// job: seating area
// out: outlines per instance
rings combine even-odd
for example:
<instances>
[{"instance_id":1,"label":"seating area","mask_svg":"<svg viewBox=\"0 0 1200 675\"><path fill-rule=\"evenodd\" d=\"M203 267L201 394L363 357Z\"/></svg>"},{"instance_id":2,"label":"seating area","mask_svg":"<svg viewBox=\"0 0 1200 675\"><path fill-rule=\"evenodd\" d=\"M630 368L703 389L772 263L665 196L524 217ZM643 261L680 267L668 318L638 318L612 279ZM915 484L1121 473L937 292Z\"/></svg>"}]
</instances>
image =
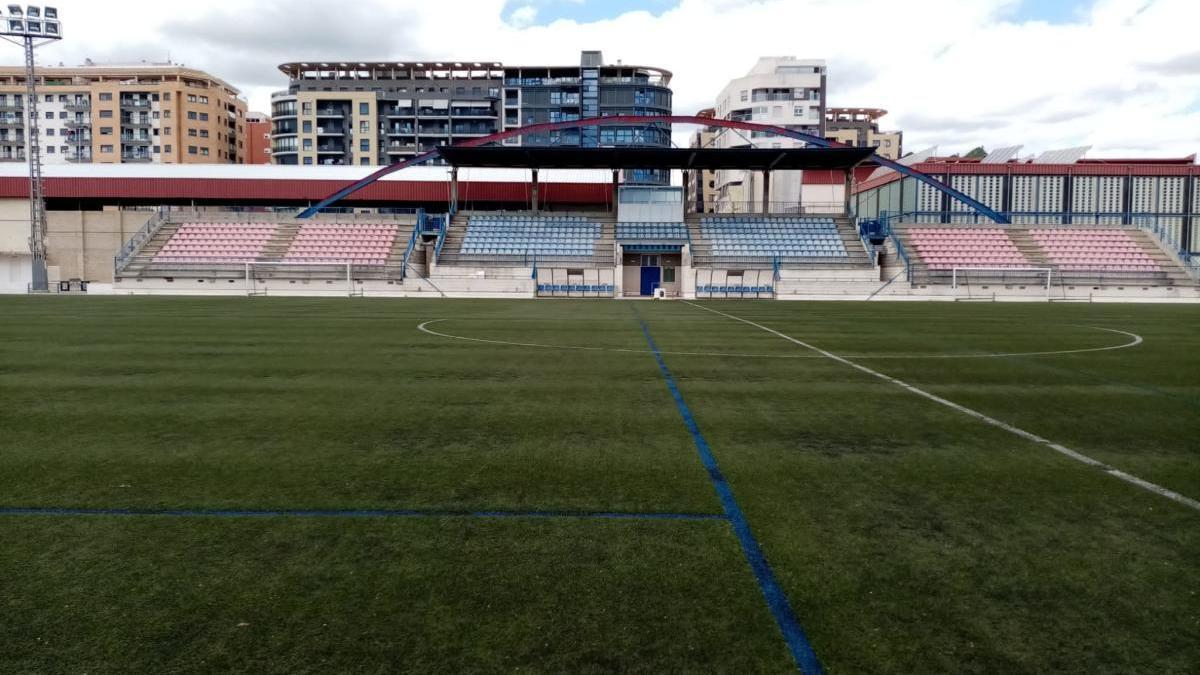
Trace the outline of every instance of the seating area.
<instances>
[{"instance_id":1,"label":"seating area","mask_svg":"<svg viewBox=\"0 0 1200 675\"><path fill-rule=\"evenodd\" d=\"M689 237L688 231L683 222L618 222L616 226L616 240L621 241L686 241Z\"/></svg>"},{"instance_id":2,"label":"seating area","mask_svg":"<svg viewBox=\"0 0 1200 675\"><path fill-rule=\"evenodd\" d=\"M1030 235L1044 252L1047 260L1061 271L1068 272L1157 272L1162 269L1145 251L1128 231L1107 229L1048 228L1030 230Z\"/></svg>"},{"instance_id":3,"label":"seating area","mask_svg":"<svg viewBox=\"0 0 1200 675\"><path fill-rule=\"evenodd\" d=\"M154 257L154 262L169 263L236 263L253 262L260 257L266 245L276 233L276 224L240 224L196 222L181 224Z\"/></svg>"},{"instance_id":4,"label":"seating area","mask_svg":"<svg viewBox=\"0 0 1200 675\"><path fill-rule=\"evenodd\" d=\"M826 217L787 217L722 216L702 218L700 222L701 234L712 242L713 254L719 256L801 258L844 258L848 256L843 240L833 219Z\"/></svg>"},{"instance_id":5,"label":"seating area","mask_svg":"<svg viewBox=\"0 0 1200 675\"><path fill-rule=\"evenodd\" d=\"M958 228L948 227L930 228L914 227L906 230L912 248L930 270L949 270L960 267L1014 268L1031 266L1030 261L1019 250L1006 231L1000 228Z\"/></svg>"},{"instance_id":6,"label":"seating area","mask_svg":"<svg viewBox=\"0 0 1200 675\"><path fill-rule=\"evenodd\" d=\"M596 243L602 233L600 224L580 216L521 216L486 215L470 217L460 252L467 255L523 255L573 257L589 257L595 254Z\"/></svg>"},{"instance_id":7,"label":"seating area","mask_svg":"<svg viewBox=\"0 0 1200 675\"><path fill-rule=\"evenodd\" d=\"M574 292L585 293L603 293L612 294L616 288L611 284L537 284L537 291L540 293L570 293Z\"/></svg>"},{"instance_id":8,"label":"seating area","mask_svg":"<svg viewBox=\"0 0 1200 675\"><path fill-rule=\"evenodd\" d=\"M342 263L353 263L367 265L382 265L386 263L394 245L398 232L398 226L394 224L341 224L315 223L301 225L284 257L285 262Z\"/></svg>"},{"instance_id":9,"label":"seating area","mask_svg":"<svg viewBox=\"0 0 1200 675\"><path fill-rule=\"evenodd\" d=\"M773 287L769 285L754 286L738 285L729 286L711 285L701 285L697 287L697 293L704 294L720 294L739 295L752 294L773 293Z\"/></svg>"}]
</instances>

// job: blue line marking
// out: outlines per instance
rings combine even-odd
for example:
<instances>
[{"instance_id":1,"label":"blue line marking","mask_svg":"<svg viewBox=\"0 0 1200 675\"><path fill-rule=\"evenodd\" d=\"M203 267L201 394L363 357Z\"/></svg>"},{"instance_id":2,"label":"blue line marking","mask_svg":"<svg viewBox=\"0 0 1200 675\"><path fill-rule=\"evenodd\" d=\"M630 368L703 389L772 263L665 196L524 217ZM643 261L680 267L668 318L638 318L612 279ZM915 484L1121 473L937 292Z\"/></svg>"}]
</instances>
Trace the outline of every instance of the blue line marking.
<instances>
[{"instance_id":1,"label":"blue line marking","mask_svg":"<svg viewBox=\"0 0 1200 675\"><path fill-rule=\"evenodd\" d=\"M631 304L643 333L699 454L702 463L708 474L726 515L741 545L742 549L799 670L806 675L822 675L823 669L808 639L750 528L741 509L712 452L682 396L645 322L636 308Z\"/></svg>"},{"instance_id":2,"label":"blue line marking","mask_svg":"<svg viewBox=\"0 0 1200 675\"><path fill-rule=\"evenodd\" d=\"M245 518L293 517L320 518L324 517L369 518L485 518L495 519L516 518L567 518L613 520L654 520L699 521L726 520L726 515L719 514L652 512L528 511L468 511L397 509L173 509L127 508L49 507L11 507L0 507L0 515L69 516L151 516L184 517Z\"/></svg>"}]
</instances>

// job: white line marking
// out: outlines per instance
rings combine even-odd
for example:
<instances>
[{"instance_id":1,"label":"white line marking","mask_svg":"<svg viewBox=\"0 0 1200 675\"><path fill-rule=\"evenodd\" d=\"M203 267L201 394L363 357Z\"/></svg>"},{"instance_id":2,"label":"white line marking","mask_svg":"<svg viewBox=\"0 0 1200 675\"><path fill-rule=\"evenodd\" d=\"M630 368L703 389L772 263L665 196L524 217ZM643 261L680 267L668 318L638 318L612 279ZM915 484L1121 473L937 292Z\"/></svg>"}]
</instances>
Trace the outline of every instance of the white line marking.
<instances>
[{"instance_id":1,"label":"white line marking","mask_svg":"<svg viewBox=\"0 0 1200 675\"><path fill-rule=\"evenodd\" d=\"M1119 345L1069 350L1026 352L1016 353L950 354L849 355L847 358L878 360L919 359L996 358L1072 354L1123 349L1137 346L1144 342L1142 338L1134 333L1113 329L1089 326L1081 326L1086 328L1129 336L1133 340ZM592 351L600 351L643 354L652 352L646 350L591 346L557 345L508 341L464 336L444 333L427 327L431 324L455 319L442 318L427 321L418 325L417 329L430 335L451 339L491 344L535 348ZM796 359L825 358L819 354L769 354L714 352L682 352L663 351L659 353L680 356L706 356L752 358Z\"/></svg>"},{"instance_id":2,"label":"white line marking","mask_svg":"<svg viewBox=\"0 0 1200 675\"><path fill-rule=\"evenodd\" d=\"M683 301L685 304L753 326L862 372L897 385L912 393L950 408L1028 440L1045 446L1063 455L1089 466L1095 467L1112 476L1196 510L1200 512L1200 502L1172 490L1129 474L1088 456L1042 437L918 388L905 382L849 360L843 357L797 339L758 323L688 301Z\"/></svg>"}]
</instances>

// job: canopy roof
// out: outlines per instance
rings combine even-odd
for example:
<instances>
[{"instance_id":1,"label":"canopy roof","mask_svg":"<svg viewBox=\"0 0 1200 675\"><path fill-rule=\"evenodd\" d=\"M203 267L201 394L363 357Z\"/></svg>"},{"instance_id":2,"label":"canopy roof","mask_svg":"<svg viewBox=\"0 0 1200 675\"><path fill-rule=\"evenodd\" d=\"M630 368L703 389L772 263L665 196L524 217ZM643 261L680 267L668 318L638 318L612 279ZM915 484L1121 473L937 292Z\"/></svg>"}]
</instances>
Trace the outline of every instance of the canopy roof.
<instances>
[{"instance_id":1,"label":"canopy roof","mask_svg":"<svg viewBox=\"0 0 1200 675\"><path fill-rule=\"evenodd\" d=\"M847 147L827 148L773 149L743 148L727 149L524 147L487 146L483 147L465 147L441 146L438 153L453 167L499 167L537 169L693 169L715 170L722 169L757 170L851 169L869 158L874 152L873 148Z\"/></svg>"}]
</instances>

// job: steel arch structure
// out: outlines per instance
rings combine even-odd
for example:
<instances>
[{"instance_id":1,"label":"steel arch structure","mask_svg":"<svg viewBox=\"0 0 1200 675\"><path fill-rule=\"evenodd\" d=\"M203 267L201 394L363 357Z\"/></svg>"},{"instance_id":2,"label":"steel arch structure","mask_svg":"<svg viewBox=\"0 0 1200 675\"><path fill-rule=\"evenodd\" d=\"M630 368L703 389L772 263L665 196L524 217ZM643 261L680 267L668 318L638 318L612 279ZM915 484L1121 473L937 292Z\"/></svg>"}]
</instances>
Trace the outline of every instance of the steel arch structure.
<instances>
[{"instance_id":1,"label":"steel arch structure","mask_svg":"<svg viewBox=\"0 0 1200 675\"><path fill-rule=\"evenodd\" d=\"M695 116L658 116L619 115L567 121L535 124L511 129L485 136L456 143L453 147L477 147L524 135L593 126L668 124L685 124L716 127L755 132L763 132L794 139L822 148L841 147L841 144L823 138L773 125ZM392 173L427 162L439 156L439 150L433 149L392 165L388 165L337 191L301 212L298 218L309 218L334 203ZM871 158L877 163L928 185L963 203L997 223L1006 224L1010 222L1007 217L970 196L926 174L876 154Z\"/></svg>"}]
</instances>

